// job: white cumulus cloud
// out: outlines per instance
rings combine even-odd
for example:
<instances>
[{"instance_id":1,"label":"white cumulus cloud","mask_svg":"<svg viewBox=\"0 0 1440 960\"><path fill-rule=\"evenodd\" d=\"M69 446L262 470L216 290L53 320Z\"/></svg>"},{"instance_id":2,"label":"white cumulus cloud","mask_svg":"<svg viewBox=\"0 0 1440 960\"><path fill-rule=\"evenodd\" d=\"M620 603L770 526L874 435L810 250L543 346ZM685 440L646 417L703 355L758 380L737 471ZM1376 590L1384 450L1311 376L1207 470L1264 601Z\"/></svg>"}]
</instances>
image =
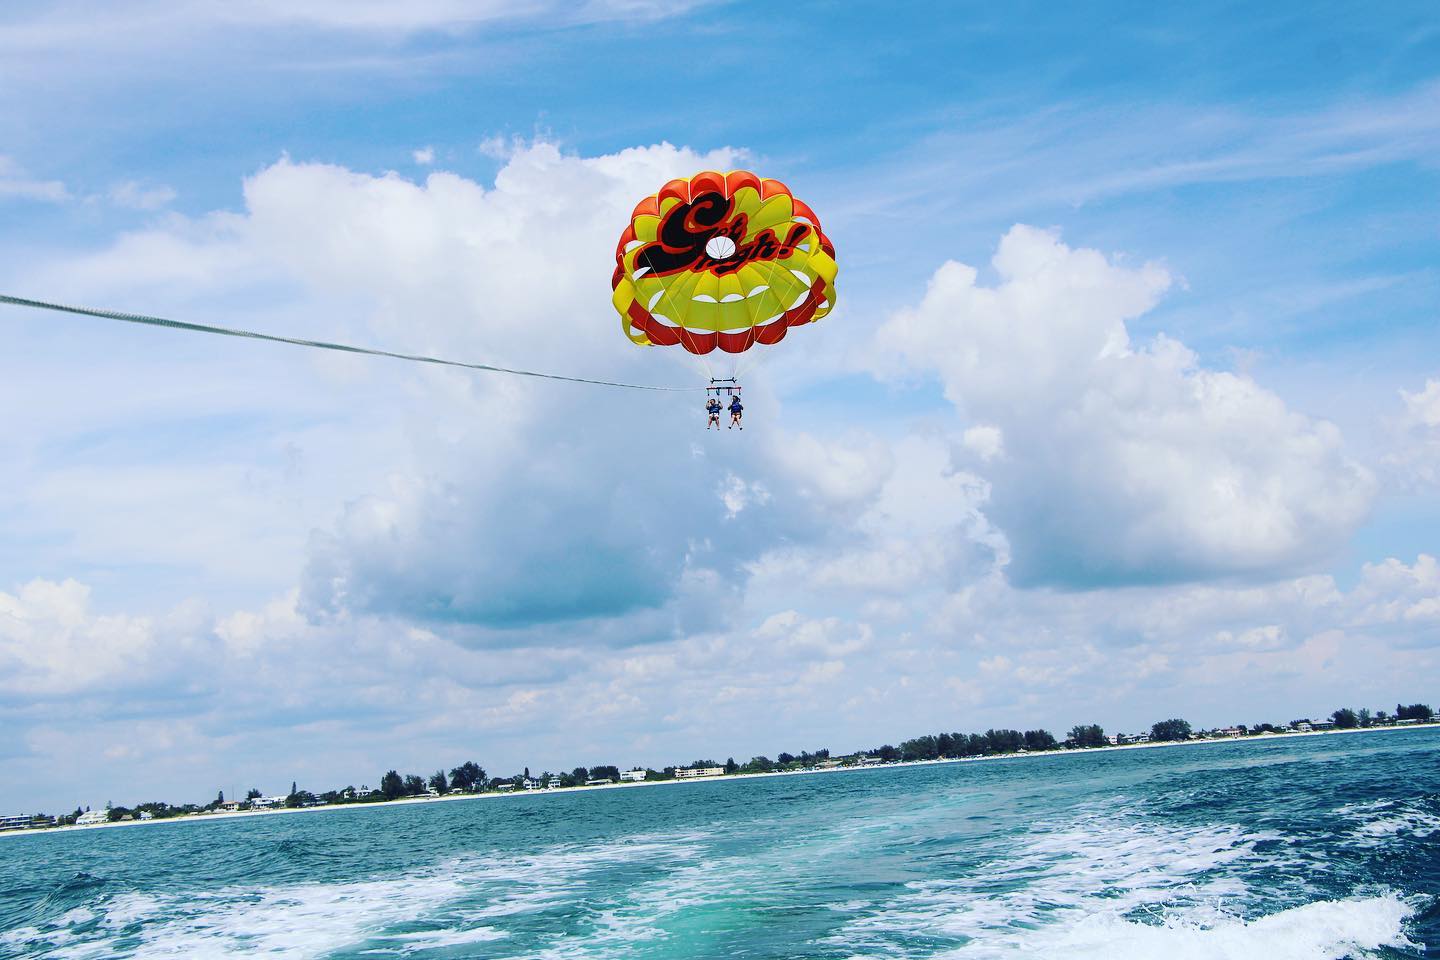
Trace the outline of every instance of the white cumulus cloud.
<instances>
[{"instance_id":1,"label":"white cumulus cloud","mask_svg":"<svg viewBox=\"0 0 1440 960\"><path fill-rule=\"evenodd\" d=\"M1003 435L1004 452L981 471L994 485L989 513L1007 535L1014 551L1012 573L1018 583L1092 586L1278 572L1322 560L1352 531L1368 509L1374 483L1368 472L1346 456L1337 428L1289 410L1281 399L1247 376L1207 369L1185 345L1162 335L1143 343L1132 343L1126 324L1152 308L1171 284L1171 275L1159 265L1126 266L1092 250L1069 248L1050 232L1019 225L1004 235L992 263L998 282L983 284L975 268L951 261L937 269L920 304L893 315L879 335L915 368L935 371L961 415Z\"/></svg>"}]
</instances>

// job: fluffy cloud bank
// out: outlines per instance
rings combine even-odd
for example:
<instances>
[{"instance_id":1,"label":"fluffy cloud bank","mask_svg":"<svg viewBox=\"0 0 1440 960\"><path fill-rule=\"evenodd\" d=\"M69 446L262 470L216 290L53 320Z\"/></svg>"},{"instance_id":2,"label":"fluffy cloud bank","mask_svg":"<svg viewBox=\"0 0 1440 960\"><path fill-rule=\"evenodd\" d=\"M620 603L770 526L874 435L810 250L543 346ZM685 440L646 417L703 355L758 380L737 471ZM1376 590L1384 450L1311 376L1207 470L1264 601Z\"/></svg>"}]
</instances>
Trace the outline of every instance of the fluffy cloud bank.
<instances>
[{"instance_id":1,"label":"fluffy cloud bank","mask_svg":"<svg viewBox=\"0 0 1440 960\"><path fill-rule=\"evenodd\" d=\"M1124 266L1092 250L1069 248L1052 233L1017 225L1002 240L992 262L998 282L984 285L976 268L951 261L938 269L918 306L895 314L880 333L910 367L938 373L949 399L973 425L961 450L994 485L989 511L1013 546L1012 576L1019 583L1089 587L1188 580L1238 574L1270 574L1314 563L1328 555L1366 514L1374 485L1369 473L1346 456L1337 429L1287 409L1281 399L1244 375L1206 369L1185 345L1161 335L1146 343L1132 343L1126 324L1154 307L1173 280L1159 265Z\"/></svg>"},{"instance_id":2,"label":"fluffy cloud bank","mask_svg":"<svg viewBox=\"0 0 1440 960\"><path fill-rule=\"evenodd\" d=\"M1434 675L1438 589L1432 558L1371 564L1348 591L1323 574L1286 575L1322 555L1363 514L1371 486L1329 425L1302 417L1248 377L1209 370L1174 340L1133 344L1126 325L1152 308L1172 281L1161 267L1129 267L1022 226L1001 240L994 285L959 263L941 266L917 307L892 317L884 334L908 366L938 374L961 418L943 406L919 426L881 419L858 431L793 415L759 376L746 384L752 420L744 435L703 434L696 399L457 373L259 346L94 328L89 385L111 403L75 402L72 341L43 369L48 329L33 335L23 396L38 413L3 442L11 509L46 576L24 573L0 598L0 717L15 725L6 760L37 782L68 763L64 777L187 792L194 778L311 777L325 784L472 756L498 767L690 760L686 753L862 746L939 726L1066 724L1182 709L1198 722L1232 720L1239 680L1253 681L1287 711L1304 696L1390 695L1398 678ZM704 376L671 352L635 349L617 333L603 264L634 200L668 178L735 159L660 145L586 159L537 143L515 147L492 185L438 170L420 180L282 159L245 181L245 208L192 219L169 214L100 253L48 267L79 299L511 365L645 382L690 383ZM64 577L79 566L113 571L91 589ZM1126 590L1017 590L1019 585L1127 586ZM814 337L857 336L840 315ZM1426 429L1427 392L1414 394L1415 429ZM153 571L184 571L184 587Z\"/></svg>"},{"instance_id":3,"label":"fluffy cloud bank","mask_svg":"<svg viewBox=\"0 0 1440 960\"><path fill-rule=\"evenodd\" d=\"M1384 460L1400 489L1428 493L1440 484L1440 379L1426 379L1424 387L1413 391L1401 389L1399 393L1404 411L1391 422L1391 451Z\"/></svg>"}]
</instances>

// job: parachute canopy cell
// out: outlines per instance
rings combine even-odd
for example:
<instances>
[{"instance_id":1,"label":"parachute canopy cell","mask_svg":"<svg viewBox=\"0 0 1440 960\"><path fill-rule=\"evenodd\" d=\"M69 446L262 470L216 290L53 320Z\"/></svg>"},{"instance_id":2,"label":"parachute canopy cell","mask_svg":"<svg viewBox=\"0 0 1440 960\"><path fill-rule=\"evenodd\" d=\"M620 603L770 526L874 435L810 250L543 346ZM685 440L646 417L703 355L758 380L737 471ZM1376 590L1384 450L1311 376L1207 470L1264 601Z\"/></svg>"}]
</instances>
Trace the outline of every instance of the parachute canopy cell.
<instances>
[{"instance_id":1,"label":"parachute canopy cell","mask_svg":"<svg viewBox=\"0 0 1440 960\"><path fill-rule=\"evenodd\" d=\"M612 284L614 304L621 317L623 331L632 342L646 346L679 346L696 355L718 350L739 354L758 344L777 344L791 328L821 320L834 307L837 267L834 248L810 207L792 195L783 183L744 171L725 173L708 171L672 181L637 205L618 243Z\"/></svg>"}]
</instances>

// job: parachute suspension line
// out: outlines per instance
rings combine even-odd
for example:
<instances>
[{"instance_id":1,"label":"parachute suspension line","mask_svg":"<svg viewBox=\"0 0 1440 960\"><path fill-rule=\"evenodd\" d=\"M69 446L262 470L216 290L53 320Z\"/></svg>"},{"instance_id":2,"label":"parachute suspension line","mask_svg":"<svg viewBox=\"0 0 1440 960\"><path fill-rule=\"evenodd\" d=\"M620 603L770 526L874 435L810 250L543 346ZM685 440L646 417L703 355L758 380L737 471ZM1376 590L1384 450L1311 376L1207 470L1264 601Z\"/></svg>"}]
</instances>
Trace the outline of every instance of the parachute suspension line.
<instances>
[{"instance_id":1,"label":"parachute suspension line","mask_svg":"<svg viewBox=\"0 0 1440 960\"><path fill-rule=\"evenodd\" d=\"M317 349L518 376L629 389L665 392L693 392L705 388L638 384L547 373L480 363L472 363L414 354L409 354L337 343L267 334L243 329L193 323L152 316L53 303L0 294L0 304L193 332L286 344Z\"/></svg>"},{"instance_id":2,"label":"parachute suspension line","mask_svg":"<svg viewBox=\"0 0 1440 960\"><path fill-rule=\"evenodd\" d=\"M741 362L742 358L748 357L751 351L737 356L737 366L733 375L736 379L747 376L769 361L774 351L773 347L759 351L755 351L756 355L745 362Z\"/></svg>"},{"instance_id":3,"label":"parachute suspension line","mask_svg":"<svg viewBox=\"0 0 1440 960\"><path fill-rule=\"evenodd\" d=\"M685 352L696 360L702 366L706 379L713 379L714 371L707 357L698 351L691 348L695 342L683 324L683 313L675 302L668 285L664 279L657 274L648 253L644 253L644 260L656 282L660 285L662 302L668 303L682 343L686 347ZM651 305L647 303L645 308L650 309Z\"/></svg>"},{"instance_id":4,"label":"parachute suspension line","mask_svg":"<svg viewBox=\"0 0 1440 960\"><path fill-rule=\"evenodd\" d=\"M662 301L668 303L671 309L672 317L678 331L678 335L687 352L700 358L709 376L710 368L700 351L693 349L694 343L683 323L684 314L675 302L665 281L656 271L648 252L644 252L644 260L651 274L660 286ZM646 303L646 308L650 309L651 305Z\"/></svg>"}]
</instances>

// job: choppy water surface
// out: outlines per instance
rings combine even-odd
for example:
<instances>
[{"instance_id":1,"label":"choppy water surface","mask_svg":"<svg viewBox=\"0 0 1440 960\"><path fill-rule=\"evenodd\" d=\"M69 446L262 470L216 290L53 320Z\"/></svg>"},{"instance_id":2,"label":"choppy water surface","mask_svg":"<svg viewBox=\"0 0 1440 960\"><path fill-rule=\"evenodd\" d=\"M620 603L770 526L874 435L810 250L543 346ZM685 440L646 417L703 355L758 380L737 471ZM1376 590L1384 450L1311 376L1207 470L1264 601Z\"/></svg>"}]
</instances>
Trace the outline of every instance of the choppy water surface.
<instances>
[{"instance_id":1,"label":"choppy water surface","mask_svg":"<svg viewBox=\"0 0 1440 960\"><path fill-rule=\"evenodd\" d=\"M1265 958L1420 957L1440 944L1440 732L1407 731L971 763L370 809L19 837L0 841L0 957L645 958Z\"/></svg>"}]
</instances>

